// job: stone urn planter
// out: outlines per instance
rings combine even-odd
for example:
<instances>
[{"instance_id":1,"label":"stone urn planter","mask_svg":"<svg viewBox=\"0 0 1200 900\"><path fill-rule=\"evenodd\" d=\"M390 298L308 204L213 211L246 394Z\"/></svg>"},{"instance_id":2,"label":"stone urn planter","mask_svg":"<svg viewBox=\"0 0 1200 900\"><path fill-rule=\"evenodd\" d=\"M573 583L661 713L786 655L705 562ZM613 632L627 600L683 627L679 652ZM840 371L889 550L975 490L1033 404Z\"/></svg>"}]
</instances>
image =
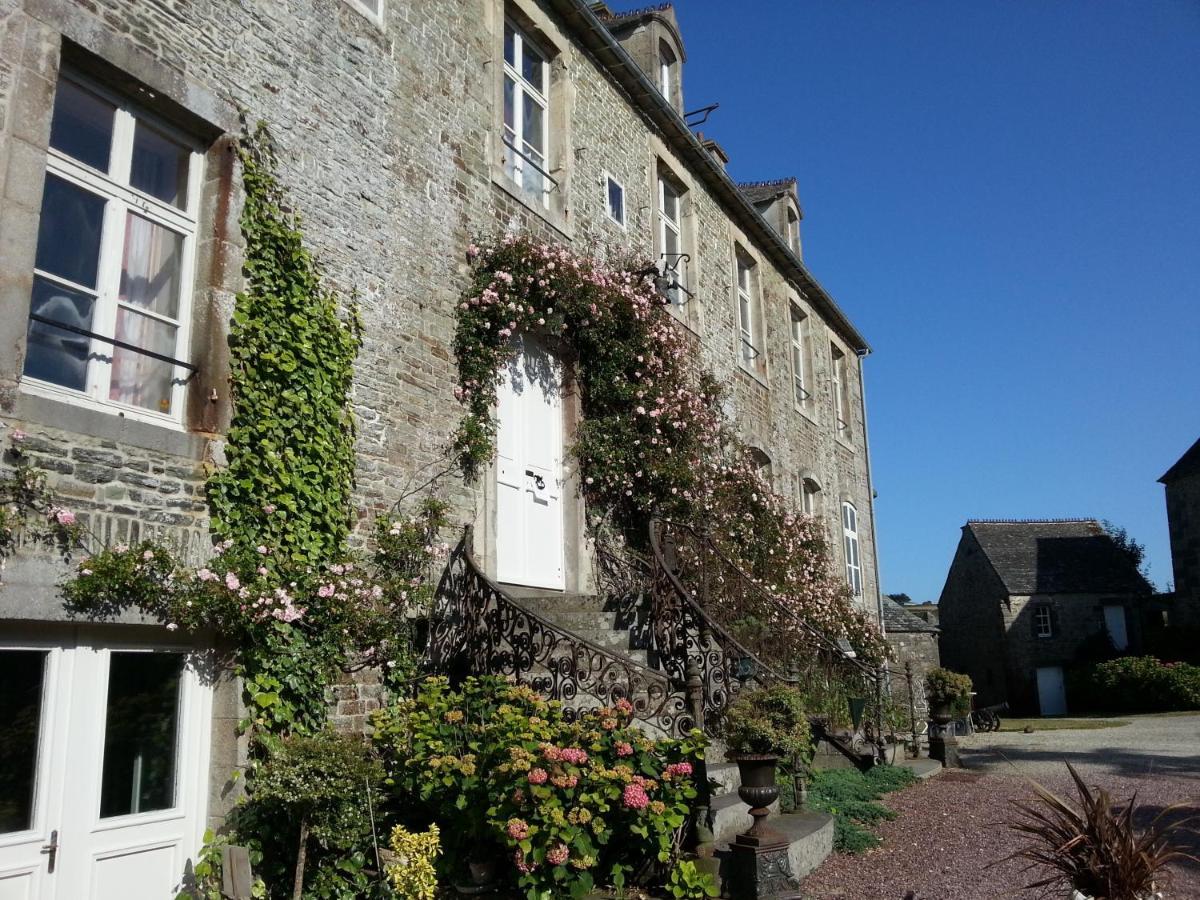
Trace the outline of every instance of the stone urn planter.
<instances>
[{"instance_id":1,"label":"stone urn planter","mask_svg":"<svg viewBox=\"0 0 1200 900\"><path fill-rule=\"evenodd\" d=\"M746 835L754 837L765 837L769 832L764 822L769 814L768 807L778 799L779 789L776 779L776 767L780 757L773 754L737 753L732 756L739 769L741 784L738 790L739 798L751 807L750 814L755 821Z\"/></svg>"},{"instance_id":2,"label":"stone urn planter","mask_svg":"<svg viewBox=\"0 0 1200 900\"><path fill-rule=\"evenodd\" d=\"M953 719L953 704L949 702L943 702L931 706L930 711L930 717L933 722L941 726L947 726Z\"/></svg>"}]
</instances>

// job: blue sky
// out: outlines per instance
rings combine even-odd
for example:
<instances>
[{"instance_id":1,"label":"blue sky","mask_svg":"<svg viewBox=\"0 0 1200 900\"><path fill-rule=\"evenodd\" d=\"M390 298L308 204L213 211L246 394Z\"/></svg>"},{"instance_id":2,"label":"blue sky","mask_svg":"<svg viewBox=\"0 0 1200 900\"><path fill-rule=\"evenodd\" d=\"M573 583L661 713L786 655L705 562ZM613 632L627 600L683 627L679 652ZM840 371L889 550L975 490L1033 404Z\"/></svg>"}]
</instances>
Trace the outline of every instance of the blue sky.
<instances>
[{"instance_id":1,"label":"blue sky","mask_svg":"<svg viewBox=\"0 0 1200 900\"><path fill-rule=\"evenodd\" d=\"M737 181L796 175L799 181L806 263L872 342L867 383L883 589L936 600L964 521L978 517L1094 517L1112 519L1148 546L1152 577L1161 587L1171 580L1162 486L1155 481L1200 435L1200 3L1195 0L1011 0L968 3L926 0L792 2L676 0L688 58L684 74L686 108L722 104L702 130L724 145Z\"/></svg>"}]
</instances>

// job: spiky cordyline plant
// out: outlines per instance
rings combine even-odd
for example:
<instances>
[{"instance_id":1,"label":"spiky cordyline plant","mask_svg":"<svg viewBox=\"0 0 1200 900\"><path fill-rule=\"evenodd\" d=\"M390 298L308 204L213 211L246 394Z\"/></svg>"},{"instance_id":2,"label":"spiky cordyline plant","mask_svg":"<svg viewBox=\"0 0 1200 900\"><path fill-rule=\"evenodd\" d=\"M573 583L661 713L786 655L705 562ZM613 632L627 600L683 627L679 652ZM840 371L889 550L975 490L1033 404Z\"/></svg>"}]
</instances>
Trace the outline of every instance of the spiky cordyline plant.
<instances>
[{"instance_id":1,"label":"spiky cordyline plant","mask_svg":"<svg viewBox=\"0 0 1200 900\"><path fill-rule=\"evenodd\" d=\"M1009 828L1029 837L1031 841L1003 860L1025 859L1031 868L1039 867L1051 870L1050 876L1028 884L1026 888L1049 888L1055 885L1074 889L1097 900L1147 900L1170 878L1166 866L1177 860L1199 860L1182 849L1176 834L1195 819L1175 817L1185 804L1175 804L1162 810L1143 830L1135 827L1136 794L1119 810L1108 791L1089 788L1070 763L1066 764L1079 794L1077 806L1032 781L1035 797L1032 801L1012 801L1024 818L1007 824Z\"/></svg>"}]
</instances>

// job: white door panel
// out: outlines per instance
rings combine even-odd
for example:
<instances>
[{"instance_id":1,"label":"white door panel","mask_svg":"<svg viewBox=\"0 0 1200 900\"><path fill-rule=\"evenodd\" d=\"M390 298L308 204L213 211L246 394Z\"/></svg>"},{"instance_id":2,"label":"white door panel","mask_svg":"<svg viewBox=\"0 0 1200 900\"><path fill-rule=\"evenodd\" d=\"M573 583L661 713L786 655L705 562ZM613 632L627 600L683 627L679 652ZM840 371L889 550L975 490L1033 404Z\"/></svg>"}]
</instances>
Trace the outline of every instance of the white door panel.
<instances>
[{"instance_id":1,"label":"white door panel","mask_svg":"<svg viewBox=\"0 0 1200 900\"><path fill-rule=\"evenodd\" d=\"M1062 667L1037 667L1036 674L1040 712L1042 716L1050 716L1063 715L1067 712L1067 705Z\"/></svg>"},{"instance_id":2,"label":"white door panel","mask_svg":"<svg viewBox=\"0 0 1200 900\"><path fill-rule=\"evenodd\" d=\"M533 345L521 347L506 369L497 393L497 577L503 582L555 589L563 588L562 431L562 377L560 367L551 356Z\"/></svg>"},{"instance_id":3,"label":"white door panel","mask_svg":"<svg viewBox=\"0 0 1200 900\"><path fill-rule=\"evenodd\" d=\"M171 900L177 891L187 858L198 849L205 818L212 690L198 676L194 657L185 646L114 645L98 630L82 628L41 648L45 658L36 769L33 781L33 828L21 833L11 831L29 805L28 778L0 776L0 900ZM15 673L29 685L29 659L18 655L39 647L0 637L0 673L9 679ZM9 695L0 698L0 711L6 718L29 719L28 702L20 710ZM13 764L12 741L5 741L5 765ZM12 735L13 722L0 723ZM55 852L45 852L54 837Z\"/></svg>"}]
</instances>

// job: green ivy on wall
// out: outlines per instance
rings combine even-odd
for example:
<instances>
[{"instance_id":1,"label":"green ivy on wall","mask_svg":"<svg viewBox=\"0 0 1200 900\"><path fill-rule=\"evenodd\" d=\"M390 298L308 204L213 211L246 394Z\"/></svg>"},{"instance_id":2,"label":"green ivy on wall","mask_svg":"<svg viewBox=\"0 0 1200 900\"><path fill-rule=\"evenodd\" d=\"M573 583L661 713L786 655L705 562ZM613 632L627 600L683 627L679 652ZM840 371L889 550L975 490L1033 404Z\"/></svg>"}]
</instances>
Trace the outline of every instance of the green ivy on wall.
<instances>
[{"instance_id":1,"label":"green ivy on wall","mask_svg":"<svg viewBox=\"0 0 1200 900\"><path fill-rule=\"evenodd\" d=\"M261 123L239 143L245 191L241 228L245 243L246 288L237 297L230 336L233 416L226 443L227 466L212 472L207 487L214 533L242 547L268 546L279 557L301 566L342 557L349 528L355 461L355 421L348 405L354 362L362 340L356 310L342 317L336 295L322 286L318 265L305 247L296 216L289 211L275 173L275 152L266 127Z\"/></svg>"}]
</instances>

